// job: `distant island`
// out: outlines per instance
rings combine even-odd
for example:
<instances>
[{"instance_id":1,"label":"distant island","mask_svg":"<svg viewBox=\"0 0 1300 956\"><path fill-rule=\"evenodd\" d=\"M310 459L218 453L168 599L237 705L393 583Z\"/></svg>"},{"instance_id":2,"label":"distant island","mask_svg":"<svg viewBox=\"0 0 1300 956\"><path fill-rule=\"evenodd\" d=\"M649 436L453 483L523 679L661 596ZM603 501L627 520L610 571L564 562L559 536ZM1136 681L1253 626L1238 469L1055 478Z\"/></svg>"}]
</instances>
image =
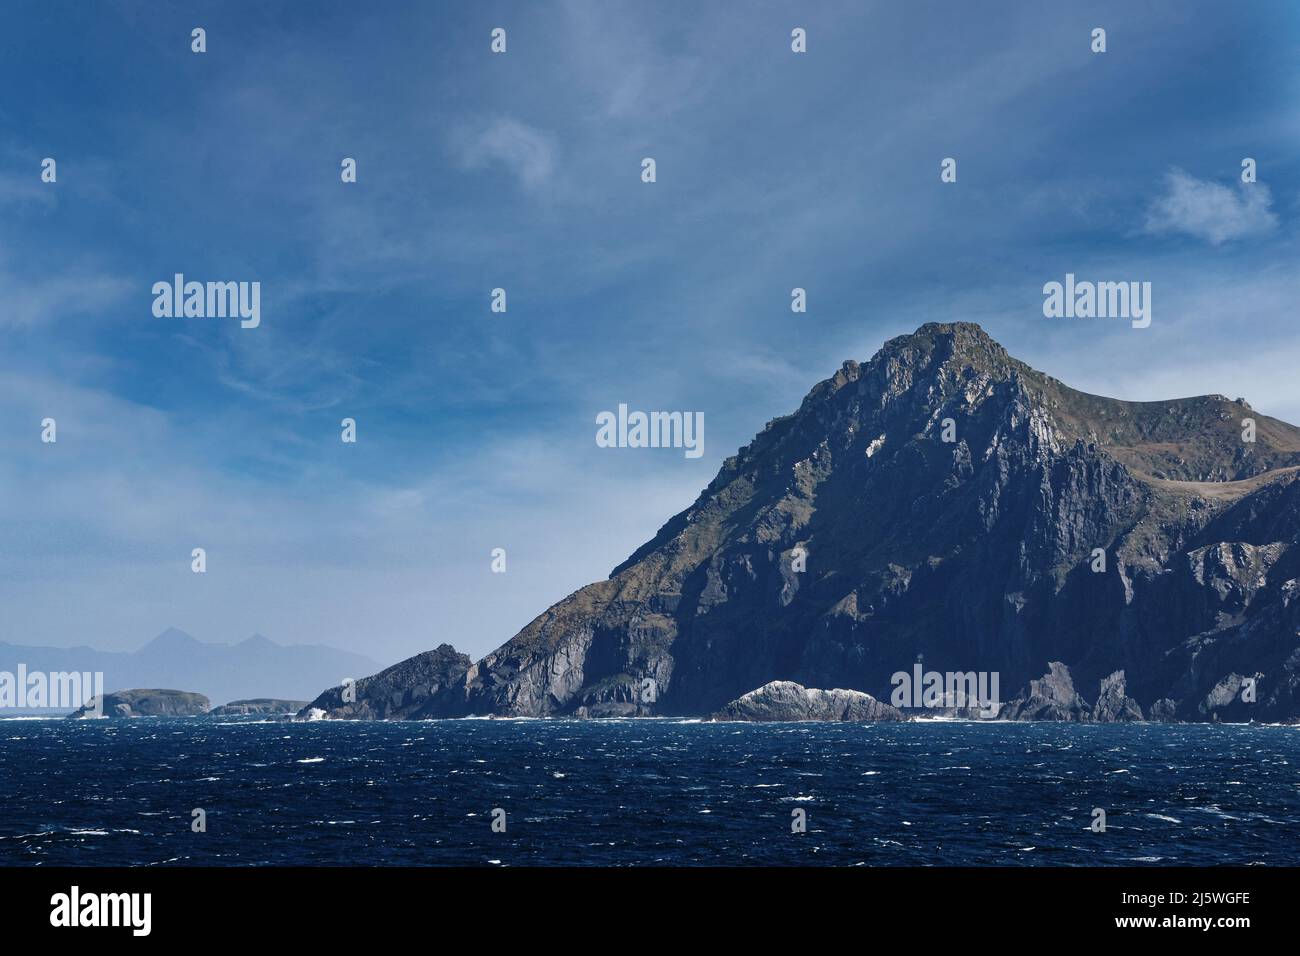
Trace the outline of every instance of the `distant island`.
<instances>
[{"instance_id":1,"label":"distant island","mask_svg":"<svg viewBox=\"0 0 1300 956\"><path fill-rule=\"evenodd\" d=\"M197 693L166 689L131 689L105 694L102 699L94 698L86 705L69 715L69 719L83 719L101 715L105 718L114 719L148 716L195 716L205 714L211 705L207 696Z\"/></svg>"},{"instance_id":2,"label":"distant island","mask_svg":"<svg viewBox=\"0 0 1300 956\"><path fill-rule=\"evenodd\" d=\"M103 672L103 688L190 688L218 702L261 698L309 700L326 686L377 672L382 665L370 657L322 645L282 645L258 633L234 644L203 642L176 628L168 628L134 652L103 651L85 646L61 648L0 643L0 672L16 673L22 664L28 672Z\"/></svg>"},{"instance_id":3,"label":"distant island","mask_svg":"<svg viewBox=\"0 0 1300 956\"><path fill-rule=\"evenodd\" d=\"M294 714L307 706L308 702L267 698L230 701L209 711L210 716L273 715L287 715Z\"/></svg>"},{"instance_id":4,"label":"distant island","mask_svg":"<svg viewBox=\"0 0 1300 956\"><path fill-rule=\"evenodd\" d=\"M128 689L105 694L101 700L97 697L67 717L75 720L100 716L113 719L156 716L167 717L208 715L215 717L256 715L279 716L293 715L307 705L306 701L266 698L236 700L211 709L208 696L193 692L168 689Z\"/></svg>"}]
</instances>

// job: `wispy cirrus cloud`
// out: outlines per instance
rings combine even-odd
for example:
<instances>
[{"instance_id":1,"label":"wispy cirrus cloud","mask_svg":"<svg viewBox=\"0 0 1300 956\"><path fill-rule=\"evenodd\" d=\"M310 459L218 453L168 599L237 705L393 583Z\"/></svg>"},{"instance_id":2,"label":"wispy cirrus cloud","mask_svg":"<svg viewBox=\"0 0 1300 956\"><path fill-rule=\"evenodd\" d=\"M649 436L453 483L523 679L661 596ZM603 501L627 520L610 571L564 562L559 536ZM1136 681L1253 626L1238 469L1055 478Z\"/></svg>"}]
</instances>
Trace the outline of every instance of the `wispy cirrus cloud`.
<instances>
[{"instance_id":1,"label":"wispy cirrus cloud","mask_svg":"<svg viewBox=\"0 0 1300 956\"><path fill-rule=\"evenodd\" d=\"M130 290L131 284L122 277L100 273L73 273L43 277L22 278L12 273L0 271L0 328L32 326L51 322L72 315L100 312L120 302Z\"/></svg>"},{"instance_id":2,"label":"wispy cirrus cloud","mask_svg":"<svg viewBox=\"0 0 1300 956\"><path fill-rule=\"evenodd\" d=\"M1166 175L1166 191L1149 205L1144 230L1149 233L1184 233L1216 245L1229 241L1267 233L1278 226L1278 218L1271 208L1271 195L1267 186L1261 183L1241 184L1234 188L1210 181L1199 179L1178 168L1172 168Z\"/></svg>"},{"instance_id":3,"label":"wispy cirrus cloud","mask_svg":"<svg viewBox=\"0 0 1300 956\"><path fill-rule=\"evenodd\" d=\"M26 204L37 205L48 208L55 205L55 195L48 186L43 187L34 176L26 180L14 179L0 179L0 206Z\"/></svg>"},{"instance_id":4,"label":"wispy cirrus cloud","mask_svg":"<svg viewBox=\"0 0 1300 956\"><path fill-rule=\"evenodd\" d=\"M479 128L463 132L455 145L461 164L468 169L480 169L493 166L502 167L517 178L524 187L529 189L538 188L550 179L556 166L557 145L553 136L545 131L508 117L498 117Z\"/></svg>"}]
</instances>

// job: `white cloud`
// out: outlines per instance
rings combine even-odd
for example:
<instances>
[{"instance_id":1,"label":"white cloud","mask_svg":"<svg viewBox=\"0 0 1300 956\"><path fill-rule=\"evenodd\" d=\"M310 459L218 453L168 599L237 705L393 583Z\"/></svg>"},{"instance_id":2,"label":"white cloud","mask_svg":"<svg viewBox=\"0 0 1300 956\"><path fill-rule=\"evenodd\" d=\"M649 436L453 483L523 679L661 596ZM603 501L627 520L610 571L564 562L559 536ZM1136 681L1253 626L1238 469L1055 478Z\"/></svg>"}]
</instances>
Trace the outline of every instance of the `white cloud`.
<instances>
[{"instance_id":1,"label":"white cloud","mask_svg":"<svg viewBox=\"0 0 1300 956\"><path fill-rule=\"evenodd\" d=\"M0 180L0 205L38 204L48 207L55 205L55 194L50 184L41 184L34 175L27 180L10 179Z\"/></svg>"},{"instance_id":2,"label":"white cloud","mask_svg":"<svg viewBox=\"0 0 1300 956\"><path fill-rule=\"evenodd\" d=\"M594 420L548 433L486 436L407 476L360 477L330 455L293 454L288 428L262 432L261 453L248 451L253 428L239 416L199 422L51 376L13 370L0 360L0 542L0 604L5 610L0 639L18 643L133 648L168 625L231 640L259 630L287 643L317 642L358 649L387 664L447 640L476 658L506 641L538 613L583 585L602 579L672 515L689 504L712 476L713 464L597 449ZM210 568L204 577L191 574L188 555L195 545L207 548ZM509 574L492 574L489 563L494 546L508 549ZM299 475L270 481L241 473L251 453L260 471ZM48 415L58 420L58 443L40 442L40 421ZM369 436L350 452L370 453Z\"/></svg>"},{"instance_id":3,"label":"white cloud","mask_svg":"<svg viewBox=\"0 0 1300 956\"><path fill-rule=\"evenodd\" d=\"M703 88L709 78L698 53L683 49L683 38L671 20L666 21L653 11L587 0L565 0L562 6L564 34L583 56L565 64L565 70L577 79L590 102L598 105L590 119L603 124L606 119L625 120L641 123L672 114L699 103L705 95ZM718 32L701 24L695 43L708 47L708 54L716 52L710 47ZM726 71L717 56L709 57L719 76Z\"/></svg>"},{"instance_id":4,"label":"white cloud","mask_svg":"<svg viewBox=\"0 0 1300 956\"><path fill-rule=\"evenodd\" d=\"M1269 232L1278 225L1277 216L1270 210L1271 198L1268 188L1262 184L1242 184L1235 189L1214 182L1198 179L1174 167L1166 175L1167 192L1152 202L1148 209L1145 230L1151 233L1182 232L1218 245L1226 241Z\"/></svg>"},{"instance_id":5,"label":"white cloud","mask_svg":"<svg viewBox=\"0 0 1300 956\"><path fill-rule=\"evenodd\" d=\"M75 314L101 313L124 298L130 290L130 283L121 277L99 273L68 273L46 277L25 278L0 269L0 328L30 326L59 320ZM147 316L149 299L144 296L142 310Z\"/></svg>"},{"instance_id":6,"label":"white cloud","mask_svg":"<svg viewBox=\"0 0 1300 956\"><path fill-rule=\"evenodd\" d=\"M492 165L500 165L516 176L524 187L531 189L539 187L549 180L555 167L556 147L553 137L544 131L507 117L498 117L480 129L461 135L458 147L460 160L466 168L477 169Z\"/></svg>"}]
</instances>

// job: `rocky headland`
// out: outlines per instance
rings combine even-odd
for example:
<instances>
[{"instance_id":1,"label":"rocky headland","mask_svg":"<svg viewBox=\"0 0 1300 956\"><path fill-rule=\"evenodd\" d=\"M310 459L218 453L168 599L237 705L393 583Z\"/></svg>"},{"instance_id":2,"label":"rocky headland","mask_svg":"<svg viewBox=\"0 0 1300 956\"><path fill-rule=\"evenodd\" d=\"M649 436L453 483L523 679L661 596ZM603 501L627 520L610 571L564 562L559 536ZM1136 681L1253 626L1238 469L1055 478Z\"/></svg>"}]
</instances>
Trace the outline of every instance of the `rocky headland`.
<instances>
[{"instance_id":1,"label":"rocky headland","mask_svg":"<svg viewBox=\"0 0 1300 956\"><path fill-rule=\"evenodd\" d=\"M976 324L931 324L887 342L867 364L850 361L810 391L797 411L774 420L724 465L695 501L610 573L549 607L514 637L475 663L445 644L347 688L329 689L301 713L334 718L405 718L469 716L708 716L725 712L774 680L814 688L852 688L881 702L890 700L891 677L921 659L942 671L998 674L1003 688L1022 688L998 714L1014 720L1116 721L1149 720L1281 722L1300 716L1300 429L1220 394L1138 403L1082 393L1012 357Z\"/></svg>"}]
</instances>

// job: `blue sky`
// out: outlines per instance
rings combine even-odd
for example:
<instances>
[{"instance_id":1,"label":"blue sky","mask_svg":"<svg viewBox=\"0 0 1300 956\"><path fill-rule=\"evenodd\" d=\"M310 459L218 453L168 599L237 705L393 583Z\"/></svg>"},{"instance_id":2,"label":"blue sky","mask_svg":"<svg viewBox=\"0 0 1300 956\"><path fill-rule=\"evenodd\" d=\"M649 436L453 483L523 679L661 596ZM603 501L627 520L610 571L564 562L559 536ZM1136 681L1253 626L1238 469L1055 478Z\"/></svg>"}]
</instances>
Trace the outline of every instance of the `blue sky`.
<instances>
[{"instance_id":1,"label":"blue sky","mask_svg":"<svg viewBox=\"0 0 1300 956\"><path fill-rule=\"evenodd\" d=\"M0 641L133 648L171 624L207 640L235 641L257 630L285 643L326 642L391 661L447 640L476 657L501 643L549 604L606 573L700 491L724 459L848 358L868 359L885 339L929 321L977 320L1015 355L1081 389L1137 400L1216 392L1245 397L1260 411L1300 423L1295 305L1300 299L1300 8L1293 3L477 3L19 3L7 4L0 58ZM1153 282L1153 325L1043 318L1042 285L1065 276ZM191 279L261 281L263 324L153 317L151 286L179 271ZM596 447L594 415L618 406L705 412L705 454ZM940 159L958 159L958 183L939 183ZM209 572L190 573L190 548L207 548ZM339 442L340 418L357 419L358 444ZM509 312L489 312L490 289L507 288ZM40 420L58 420L58 444L39 443ZM1258 160L1258 184L1238 183L1245 156ZM794 26L808 29L808 54L789 51ZM358 183L340 183L342 157L358 160ZM508 53L489 53L489 32L507 29ZM789 311L794 286L808 289L808 313ZM507 549L508 573L490 573L492 548ZM207 29L207 54L189 51L194 26ZM40 161L57 159L58 183L40 182ZM1107 29L1107 53L1090 52L1090 30ZM656 158L658 182L640 182L644 156Z\"/></svg>"}]
</instances>

